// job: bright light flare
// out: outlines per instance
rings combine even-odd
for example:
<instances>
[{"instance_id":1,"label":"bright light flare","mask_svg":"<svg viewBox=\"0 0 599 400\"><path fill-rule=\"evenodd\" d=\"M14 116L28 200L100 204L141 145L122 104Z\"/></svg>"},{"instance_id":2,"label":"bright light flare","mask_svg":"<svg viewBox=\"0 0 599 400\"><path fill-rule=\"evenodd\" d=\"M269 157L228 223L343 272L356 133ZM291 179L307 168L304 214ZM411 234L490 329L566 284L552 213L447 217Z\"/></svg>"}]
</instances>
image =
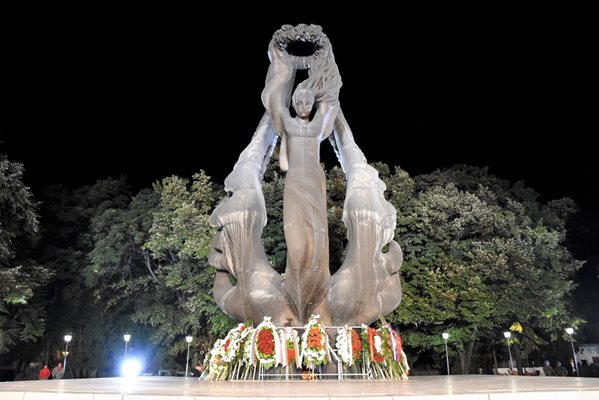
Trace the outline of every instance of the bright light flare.
<instances>
[{"instance_id":1,"label":"bright light flare","mask_svg":"<svg viewBox=\"0 0 599 400\"><path fill-rule=\"evenodd\" d=\"M123 363L121 367L121 374L125 377L132 377L139 376L141 372L141 364L138 360L134 359L126 359Z\"/></svg>"}]
</instances>

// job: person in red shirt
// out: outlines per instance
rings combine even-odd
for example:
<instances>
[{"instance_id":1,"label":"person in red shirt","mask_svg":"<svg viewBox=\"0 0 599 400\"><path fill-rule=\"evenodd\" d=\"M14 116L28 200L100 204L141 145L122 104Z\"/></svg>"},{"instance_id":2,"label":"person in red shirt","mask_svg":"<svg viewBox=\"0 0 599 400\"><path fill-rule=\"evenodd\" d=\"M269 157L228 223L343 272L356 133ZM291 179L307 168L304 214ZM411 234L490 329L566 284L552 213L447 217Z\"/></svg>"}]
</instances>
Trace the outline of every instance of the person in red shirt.
<instances>
[{"instance_id":1,"label":"person in red shirt","mask_svg":"<svg viewBox=\"0 0 599 400\"><path fill-rule=\"evenodd\" d=\"M41 370L40 368L39 374L38 376L40 380L47 380L51 374L51 372L47 364L44 364L43 368Z\"/></svg>"}]
</instances>

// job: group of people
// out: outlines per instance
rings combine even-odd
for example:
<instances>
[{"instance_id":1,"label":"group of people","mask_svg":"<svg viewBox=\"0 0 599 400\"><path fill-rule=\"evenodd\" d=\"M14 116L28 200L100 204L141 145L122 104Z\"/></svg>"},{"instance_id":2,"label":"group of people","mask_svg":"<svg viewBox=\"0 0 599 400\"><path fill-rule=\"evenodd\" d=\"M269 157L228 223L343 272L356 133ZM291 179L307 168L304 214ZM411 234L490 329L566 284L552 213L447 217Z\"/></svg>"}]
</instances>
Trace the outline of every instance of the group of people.
<instances>
[{"instance_id":1,"label":"group of people","mask_svg":"<svg viewBox=\"0 0 599 400\"><path fill-rule=\"evenodd\" d=\"M557 361L554 368L551 366L550 361L546 360L544 363L543 370L546 376L568 376L568 370L560 363L562 362Z\"/></svg>"},{"instance_id":2,"label":"group of people","mask_svg":"<svg viewBox=\"0 0 599 400\"><path fill-rule=\"evenodd\" d=\"M39 380L56 379L63 379L64 375L64 370L61 362L58 362L56 366L51 370L49 368L46 362L40 370L38 376Z\"/></svg>"}]
</instances>

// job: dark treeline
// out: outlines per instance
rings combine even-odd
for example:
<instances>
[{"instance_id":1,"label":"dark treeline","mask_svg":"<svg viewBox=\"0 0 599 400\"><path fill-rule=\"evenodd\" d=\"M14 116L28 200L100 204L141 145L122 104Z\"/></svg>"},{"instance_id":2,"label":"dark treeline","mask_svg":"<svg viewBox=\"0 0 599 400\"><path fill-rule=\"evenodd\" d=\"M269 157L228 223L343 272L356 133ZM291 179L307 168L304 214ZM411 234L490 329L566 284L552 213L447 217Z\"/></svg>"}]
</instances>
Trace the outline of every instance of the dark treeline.
<instances>
[{"instance_id":1,"label":"dark treeline","mask_svg":"<svg viewBox=\"0 0 599 400\"><path fill-rule=\"evenodd\" d=\"M52 185L35 198L23 183L24 165L0 158L0 364L3 380L34 378L40 362L56 363L64 358L64 334L72 334L66 377L115 376L124 355L123 333L132 334L127 353L143 360L146 372L156 373L159 368L185 369L186 335L193 335L191 365L201 362L215 340L225 334L235 323L217 308L211 294L214 269L206 262L213 231L207 220L216 203L225 195L221 185L200 172L189 179L169 176L134 194L124 178L101 180L92 185L75 188ZM412 177L404 170L374 163L387 186L387 196L398 211L396 238L405 252L401 274L404 296L401 306L385 318L400 331L413 370L443 370L445 350L441 332L450 332L450 356L456 372L491 371L495 365L505 366L507 358L502 332L510 328L514 333L512 343L518 365L547 358L566 360L570 358L565 326L581 327L594 313L573 301L576 273L584 263L573 256L568 247L569 231L576 228L577 205L567 197L542 204L533 189L495 177L483 168L461 166ZM283 175L273 162L262 185L270 219L262 237L272 265L283 271L286 252L282 226ZM341 221L346 180L338 167L328 170L329 222L332 273L342 264L346 231Z\"/></svg>"}]
</instances>

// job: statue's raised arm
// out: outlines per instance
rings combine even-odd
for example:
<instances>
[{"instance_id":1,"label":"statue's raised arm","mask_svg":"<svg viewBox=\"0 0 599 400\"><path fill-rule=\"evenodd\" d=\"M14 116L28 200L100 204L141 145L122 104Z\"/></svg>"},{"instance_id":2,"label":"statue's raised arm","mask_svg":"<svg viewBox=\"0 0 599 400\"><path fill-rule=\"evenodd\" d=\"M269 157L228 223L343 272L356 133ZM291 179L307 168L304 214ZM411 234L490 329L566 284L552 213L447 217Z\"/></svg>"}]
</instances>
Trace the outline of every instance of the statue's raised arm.
<instances>
[{"instance_id":1,"label":"statue's raised arm","mask_svg":"<svg viewBox=\"0 0 599 400\"><path fill-rule=\"evenodd\" d=\"M278 136L284 135L284 124L287 119L287 123L291 118L289 110L289 104L290 96L295 76L295 69L292 65L289 55L285 50L280 48L273 39L270 43L268 52L271 63L268 70L265 86L262 93L262 101L271 118L273 129Z\"/></svg>"}]
</instances>

